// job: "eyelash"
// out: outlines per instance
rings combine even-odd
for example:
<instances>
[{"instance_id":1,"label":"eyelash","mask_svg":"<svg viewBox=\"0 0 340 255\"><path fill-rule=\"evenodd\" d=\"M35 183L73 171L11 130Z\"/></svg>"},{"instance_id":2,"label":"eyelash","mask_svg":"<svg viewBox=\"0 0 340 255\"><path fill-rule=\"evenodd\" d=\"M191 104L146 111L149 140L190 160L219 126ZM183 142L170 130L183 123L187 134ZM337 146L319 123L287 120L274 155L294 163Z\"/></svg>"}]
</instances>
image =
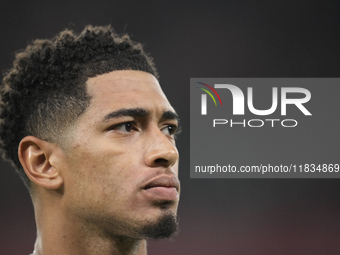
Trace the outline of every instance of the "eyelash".
<instances>
[{"instance_id":1,"label":"eyelash","mask_svg":"<svg viewBox=\"0 0 340 255\"><path fill-rule=\"evenodd\" d=\"M109 128L109 130L114 130L119 128L117 127L123 127L124 125L126 129L126 125L130 124L131 125L130 130L126 130L126 133L129 133L133 131L134 130L138 130L138 129L135 122L133 121L127 121L129 122L125 122L117 124ZM173 138L177 138L177 136L180 132L181 134L182 128L179 126L178 126L171 124L169 124L165 126L161 129L163 130L167 128L171 128L172 132L168 129L169 131L169 135L173 137Z\"/></svg>"},{"instance_id":2,"label":"eyelash","mask_svg":"<svg viewBox=\"0 0 340 255\"><path fill-rule=\"evenodd\" d=\"M117 127L121 127L125 126L126 128L126 125L130 124L131 125L131 130L129 131L125 130L128 132L131 132L132 130L132 129L137 130L138 130L134 121L127 121L129 122L125 122L117 124L109 128L109 130L114 130L119 128Z\"/></svg>"}]
</instances>

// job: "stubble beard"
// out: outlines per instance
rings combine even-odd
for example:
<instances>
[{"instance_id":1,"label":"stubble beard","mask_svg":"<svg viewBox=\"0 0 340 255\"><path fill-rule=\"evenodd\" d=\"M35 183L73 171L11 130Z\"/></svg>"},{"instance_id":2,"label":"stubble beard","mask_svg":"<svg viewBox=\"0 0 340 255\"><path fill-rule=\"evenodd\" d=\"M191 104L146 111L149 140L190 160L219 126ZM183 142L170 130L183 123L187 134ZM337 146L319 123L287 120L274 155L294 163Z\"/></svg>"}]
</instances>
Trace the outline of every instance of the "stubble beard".
<instances>
[{"instance_id":1,"label":"stubble beard","mask_svg":"<svg viewBox=\"0 0 340 255\"><path fill-rule=\"evenodd\" d=\"M142 239L151 239L155 240L160 239L165 239L165 238L169 239L175 236L179 232L178 223L176 216L170 213L167 213L159 218L156 222L147 224L141 229L139 234L144 238Z\"/></svg>"},{"instance_id":2,"label":"stubble beard","mask_svg":"<svg viewBox=\"0 0 340 255\"><path fill-rule=\"evenodd\" d=\"M108 236L115 237L119 236L123 238L139 240L144 239L151 239L155 240L160 239L170 239L176 235L179 231L178 222L176 214L174 212L163 210L163 214L154 220L145 220L142 222L136 222L132 223L129 219L121 220L113 220L110 216L110 218L103 217L95 219L103 228L104 232L104 236Z\"/></svg>"}]
</instances>

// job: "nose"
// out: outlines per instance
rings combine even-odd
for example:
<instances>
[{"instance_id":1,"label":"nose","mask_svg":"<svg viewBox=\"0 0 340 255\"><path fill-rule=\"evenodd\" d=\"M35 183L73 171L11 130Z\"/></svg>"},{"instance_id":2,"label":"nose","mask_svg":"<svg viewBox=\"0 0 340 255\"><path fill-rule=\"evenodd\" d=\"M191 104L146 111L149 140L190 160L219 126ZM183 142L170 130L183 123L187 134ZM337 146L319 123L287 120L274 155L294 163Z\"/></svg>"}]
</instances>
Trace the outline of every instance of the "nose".
<instances>
[{"instance_id":1,"label":"nose","mask_svg":"<svg viewBox=\"0 0 340 255\"><path fill-rule=\"evenodd\" d=\"M145 162L148 166L153 167L170 167L174 165L178 160L179 156L178 151L175 145L174 141L172 141L157 128L151 131L153 133L152 137L148 137L148 148L145 157Z\"/></svg>"}]
</instances>

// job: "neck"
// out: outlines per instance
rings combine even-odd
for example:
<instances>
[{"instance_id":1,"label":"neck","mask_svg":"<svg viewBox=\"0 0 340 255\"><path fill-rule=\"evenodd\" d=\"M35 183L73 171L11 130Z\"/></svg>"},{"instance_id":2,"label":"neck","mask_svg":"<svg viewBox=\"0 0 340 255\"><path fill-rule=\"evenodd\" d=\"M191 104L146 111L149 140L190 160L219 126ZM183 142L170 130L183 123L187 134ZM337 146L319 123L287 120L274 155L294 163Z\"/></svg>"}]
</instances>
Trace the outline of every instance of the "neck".
<instances>
[{"instance_id":1,"label":"neck","mask_svg":"<svg viewBox=\"0 0 340 255\"><path fill-rule=\"evenodd\" d=\"M107 255L111 254L120 255L147 255L146 245L147 246L146 240L142 240L118 235L106 235L97 228L88 225L75 217L72 217L69 213L62 210L60 204L52 202L51 196L48 205L39 202L33 199L37 228L37 239L36 239L34 255L51 255L55 254L72 255L89 255L96 254Z\"/></svg>"},{"instance_id":2,"label":"neck","mask_svg":"<svg viewBox=\"0 0 340 255\"><path fill-rule=\"evenodd\" d=\"M147 251L146 247L147 245L146 240L141 240L133 242L126 240L111 240L109 243L100 241L95 243L95 239L90 240L88 239L80 241L78 240L67 240L67 237L63 238L50 240L48 238L44 237L38 235L35 245L33 255L59 254L68 255L100 254L107 255L111 254L118 255L146 255Z\"/></svg>"}]
</instances>

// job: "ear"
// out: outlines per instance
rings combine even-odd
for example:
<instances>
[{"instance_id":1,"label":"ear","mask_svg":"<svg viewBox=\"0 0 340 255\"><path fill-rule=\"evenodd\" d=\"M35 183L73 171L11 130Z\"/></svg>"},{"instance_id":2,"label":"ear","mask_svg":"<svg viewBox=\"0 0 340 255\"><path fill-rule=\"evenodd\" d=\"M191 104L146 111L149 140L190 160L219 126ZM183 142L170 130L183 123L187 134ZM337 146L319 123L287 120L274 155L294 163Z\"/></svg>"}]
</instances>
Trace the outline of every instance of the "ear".
<instances>
[{"instance_id":1,"label":"ear","mask_svg":"<svg viewBox=\"0 0 340 255\"><path fill-rule=\"evenodd\" d=\"M25 136L21 141L19 145L18 153L19 159L24 170L29 179L33 182L40 186L50 189L56 189L60 188L63 183L63 179L61 176L60 169L52 164L51 158L58 154L56 150L60 149L57 145L40 139L33 136Z\"/></svg>"}]
</instances>

